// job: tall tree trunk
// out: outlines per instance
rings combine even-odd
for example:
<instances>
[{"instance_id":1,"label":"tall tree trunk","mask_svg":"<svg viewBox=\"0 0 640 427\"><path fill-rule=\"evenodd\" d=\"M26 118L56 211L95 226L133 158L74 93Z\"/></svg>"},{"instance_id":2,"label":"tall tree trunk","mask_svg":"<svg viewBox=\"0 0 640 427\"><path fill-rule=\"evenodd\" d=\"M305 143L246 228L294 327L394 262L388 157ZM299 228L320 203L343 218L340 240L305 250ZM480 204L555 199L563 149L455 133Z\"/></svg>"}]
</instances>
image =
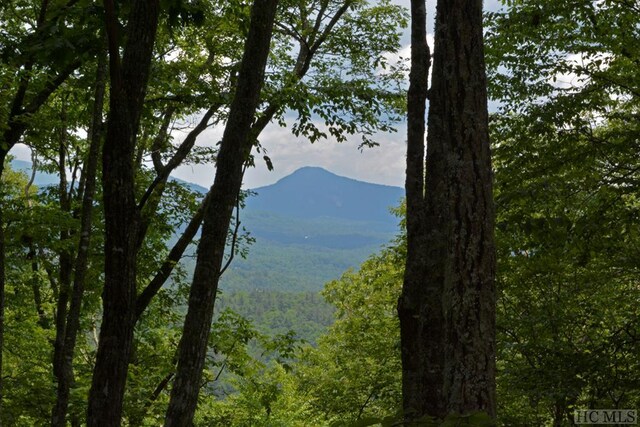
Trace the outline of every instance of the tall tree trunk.
<instances>
[{"instance_id":1,"label":"tall tree trunk","mask_svg":"<svg viewBox=\"0 0 640 427\"><path fill-rule=\"evenodd\" d=\"M89 426L120 426L127 371L132 345L135 320L137 244L139 220L134 191L134 169L133 160L137 134L151 62L160 9L159 0L138 0L133 2L127 26L126 44L121 64L119 52L118 21L113 0L105 0L105 14L109 48L110 80L110 106L105 144L103 150L103 192L105 215L105 282L103 294L103 312L99 342L89 398L87 420Z\"/></svg>"},{"instance_id":2,"label":"tall tree trunk","mask_svg":"<svg viewBox=\"0 0 640 427\"><path fill-rule=\"evenodd\" d=\"M451 413L464 414L481 410L495 417L495 252L493 235L494 215L489 144L485 70L482 37L482 0L438 0L432 83L429 93L429 105L425 187L420 188L423 154L420 148L422 114L417 105L412 116L412 103L421 104L422 100L409 94L409 132L407 178L407 218L408 252L404 286L399 308L402 341L404 410L409 421L425 415L442 418ZM423 27L422 9L424 2L419 0L412 8L412 25ZM412 70L424 69L422 59L412 58ZM418 34L412 44L425 40ZM419 202L424 193L424 208ZM418 356L409 353L418 350Z\"/></svg>"},{"instance_id":3,"label":"tall tree trunk","mask_svg":"<svg viewBox=\"0 0 640 427\"><path fill-rule=\"evenodd\" d=\"M56 401L52 413L51 427L66 426L66 416L69 400L69 394L73 381L73 359L79 326L85 277L88 267L88 258L90 243L93 205L96 185L96 178L101 142L102 117L106 79L106 55L101 54L98 62L95 86L92 119L89 135L90 144L89 151L82 174L84 185L81 216L80 235L77 254L75 262L73 287L71 291L71 300L65 324L65 333L57 368L53 370L58 372L58 378Z\"/></svg>"},{"instance_id":4,"label":"tall tree trunk","mask_svg":"<svg viewBox=\"0 0 640 427\"><path fill-rule=\"evenodd\" d=\"M66 325L66 319L71 286L72 266L72 254L65 248L59 253L59 263L58 276L59 290L55 316L56 334L54 344L53 367L53 372L57 381L60 381L61 374L60 369L62 365L62 356ZM58 165L59 185L59 200L61 212L71 213L71 197L67 179L66 152L67 133L64 100L60 118L61 122L61 127L59 130L59 161ZM63 243L70 238L70 229L62 229L60 232L60 241Z\"/></svg>"},{"instance_id":5,"label":"tall tree trunk","mask_svg":"<svg viewBox=\"0 0 640 427\"><path fill-rule=\"evenodd\" d=\"M487 106L487 85L485 71L482 24L482 0L439 0L437 7L433 71L427 141L427 196L434 195L433 212L445 214L446 221L438 238L442 238L445 249L442 304L445 319L443 389L447 412L462 413L484 411L494 417L496 412L495 387L495 272L494 215Z\"/></svg>"},{"instance_id":6,"label":"tall tree trunk","mask_svg":"<svg viewBox=\"0 0 640 427\"><path fill-rule=\"evenodd\" d=\"M440 347L425 346L425 339L431 342L440 342L442 323L442 313L439 305L441 290L437 280L427 280L426 276L434 271L426 269L429 261L426 242L427 220L427 207L425 197L425 106L428 90L428 77L430 65L430 53L426 38L426 13L425 0L411 0L411 67L407 106L407 139L406 202L407 252L403 289L398 305L398 311L401 328L401 351L403 371L403 411L407 420L417 419L426 414L440 414L442 405L441 391L442 387Z\"/></svg>"},{"instance_id":7,"label":"tall tree trunk","mask_svg":"<svg viewBox=\"0 0 640 427\"><path fill-rule=\"evenodd\" d=\"M255 0L252 9L250 27L245 47L236 90L218 154L215 179L210 191L210 198L205 205L202 234L198 248L197 260L189 298L189 304L179 348L178 365L165 422L166 426L190 426L195 412L207 347L216 295L232 213L241 189L244 164L250 153L254 141L249 138L251 126L258 105L270 43L278 0Z\"/></svg>"}]
</instances>

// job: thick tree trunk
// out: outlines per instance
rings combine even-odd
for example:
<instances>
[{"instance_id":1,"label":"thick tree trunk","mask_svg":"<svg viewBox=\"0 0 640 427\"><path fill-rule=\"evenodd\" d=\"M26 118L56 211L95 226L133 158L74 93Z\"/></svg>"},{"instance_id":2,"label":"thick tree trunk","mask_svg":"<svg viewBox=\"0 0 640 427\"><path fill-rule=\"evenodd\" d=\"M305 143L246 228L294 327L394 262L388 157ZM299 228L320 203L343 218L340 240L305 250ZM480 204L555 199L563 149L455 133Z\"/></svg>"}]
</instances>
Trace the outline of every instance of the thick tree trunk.
<instances>
[{"instance_id":1,"label":"thick tree trunk","mask_svg":"<svg viewBox=\"0 0 640 427\"><path fill-rule=\"evenodd\" d=\"M418 134L409 140L407 179L407 221L408 243L407 268L403 293L399 306L402 333L404 406L408 421L425 415L440 418L452 413L459 414L483 411L495 417L495 253L493 236L494 216L488 130L488 119L482 36L482 1L438 0L432 83L429 93L429 104L424 211L418 207L420 171L416 163L422 162L422 152L411 144L418 144ZM409 131L419 133L420 111L409 117ZM419 357L409 353L418 349ZM409 92L410 110L413 98Z\"/></svg>"},{"instance_id":2,"label":"thick tree trunk","mask_svg":"<svg viewBox=\"0 0 640 427\"><path fill-rule=\"evenodd\" d=\"M433 212L446 215L446 224L441 224L441 237L445 249L442 304L445 323L444 347L443 392L448 413L466 413L483 410L494 417L496 412L495 387L495 273L494 212L488 124L487 96L482 27L482 0L439 0L437 6L434 62L428 124L427 155L427 195L434 195Z\"/></svg>"},{"instance_id":3,"label":"thick tree trunk","mask_svg":"<svg viewBox=\"0 0 640 427\"><path fill-rule=\"evenodd\" d=\"M210 192L210 198L205 205L203 227L189 300L189 305L179 349L178 365L165 422L166 426L190 426L195 412L209 336L214 305L232 212L237 203L242 182L243 168L253 145L253 140L248 137L258 104L266 65L277 4L278 0L256 0L252 8L250 28L239 74L236 92L229 114L217 160L216 176Z\"/></svg>"},{"instance_id":4,"label":"thick tree trunk","mask_svg":"<svg viewBox=\"0 0 640 427\"><path fill-rule=\"evenodd\" d=\"M85 277L88 267L88 258L90 243L93 205L96 185L96 178L101 142L102 117L106 79L106 56L101 54L98 64L94 94L94 101L91 128L89 134L90 146L83 172L84 189L83 193L79 244L75 262L73 286L71 293L71 301L65 324L65 334L58 363L61 364L53 370L58 372L58 380L56 402L52 412L51 427L65 426L70 391L73 381L73 359L79 326Z\"/></svg>"},{"instance_id":5,"label":"thick tree trunk","mask_svg":"<svg viewBox=\"0 0 640 427\"><path fill-rule=\"evenodd\" d=\"M113 0L105 0L106 19L109 48L111 91L107 133L103 151L103 193L105 212L105 282L103 294L103 314L98 349L89 398L87 421L88 426L120 426L127 371L132 345L135 320L137 244L139 221L139 216L134 193L134 169L133 160L137 134L151 62L160 8L158 0L138 0L133 2L127 26L127 42L121 64L118 42L118 21Z\"/></svg>"}]
</instances>

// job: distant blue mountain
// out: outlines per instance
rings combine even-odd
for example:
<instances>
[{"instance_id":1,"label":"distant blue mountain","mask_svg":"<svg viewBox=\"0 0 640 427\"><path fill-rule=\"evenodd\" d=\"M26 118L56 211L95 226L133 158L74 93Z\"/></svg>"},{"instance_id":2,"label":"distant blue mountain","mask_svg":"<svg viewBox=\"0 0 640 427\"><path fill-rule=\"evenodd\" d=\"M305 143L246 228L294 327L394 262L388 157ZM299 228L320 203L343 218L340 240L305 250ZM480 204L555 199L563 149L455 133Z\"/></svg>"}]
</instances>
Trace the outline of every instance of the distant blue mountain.
<instances>
[{"instance_id":1,"label":"distant blue mountain","mask_svg":"<svg viewBox=\"0 0 640 427\"><path fill-rule=\"evenodd\" d=\"M317 167L304 167L279 180L276 184L253 189L258 195L247 199L247 211L266 211L282 215L300 218L314 218L327 217L361 221L398 222L389 211L389 206L397 206L403 194L403 188L375 184L359 181L336 175L324 169Z\"/></svg>"},{"instance_id":2,"label":"distant blue mountain","mask_svg":"<svg viewBox=\"0 0 640 427\"><path fill-rule=\"evenodd\" d=\"M398 205L403 195L403 188L373 184L342 177L318 167L303 167L272 185L254 189L257 194L247 199L245 208L241 214L241 222L256 240L250 249L248 259L236 259L221 281L225 289L269 289L283 291L319 291L327 281L336 279L349 268L356 268L371 254L377 252L398 234L398 219L390 213L389 208Z\"/></svg>"},{"instance_id":3,"label":"distant blue mountain","mask_svg":"<svg viewBox=\"0 0 640 427\"><path fill-rule=\"evenodd\" d=\"M389 211L389 207L398 205L404 193L402 188L369 183L339 176L319 167L303 167L271 185L257 188L252 190L255 194L247 199L245 211L253 213L262 212L300 219L332 218L349 220L377 222L381 224L392 224L394 230L397 220ZM57 174L37 170L34 184L41 187L58 184ZM11 163L12 168L23 172L27 175L31 175L31 162L13 159ZM171 179L198 193L205 194L209 189L196 184L172 177Z\"/></svg>"},{"instance_id":4,"label":"distant blue mountain","mask_svg":"<svg viewBox=\"0 0 640 427\"><path fill-rule=\"evenodd\" d=\"M201 194L201 195L205 195L208 191L208 189L200 185L183 180L178 178L172 177L170 177L170 181L171 180L178 183L192 191Z\"/></svg>"},{"instance_id":5,"label":"distant blue mountain","mask_svg":"<svg viewBox=\"0 0 640 427\"><path fill-rule=\"evenodd\" d=\"M46 172L40 170L36 170L36 175L34 181L34 185L41 187L58 184L59 180L58 175ZM17 171L23 172L29 177L31 176L32 166L32 162L14 159L11 162L11 168Z\"/></svg>"},{"instance_id":6,"label":"distant blue mountain","mask_svg":"<svg viewBox=\"0 0 640 427\"><path fill-rule=\"evenodd\" d=\"M57 185L59 181L58 175L42 171L43 170L38 169L33 183L37 186L42 187L53 185ZM24 173L30 177L32 169L32 162L14 159L11 162L11 168ZM206 188L194 183L171 177L172 180L179 183L193 191L204 195L208 190Z\"/></svg>"},{"instance_id":7,"label":"distant blue mountain","mask_svg":"<svg viewBox=\"0 0 640 427\"><path fill-rule=\"evenodd\" d=\"M368 183L336 175L320 167L303 167L273 184L252 190L256 193L247 199L246 206L241 213L241 225L256 239L249 249L249 256L245 259L237 257L223 277L222 284L226 290L239 290L269 289L283 291L319 291L326 282L337 278L347 269L354 268L392 239L398 232L398 219L390 213L389 208L398 205L403 195L403 188ZM37 170L34 184L41 187L58 183L58 175ZM12 168L31 175L31 162L12 160ZM172 178L193 191L205 194L207 189L196 184ZM193 267L194 257L186 257L182 260L189 271Z\"/></svg>"}]
</instances>

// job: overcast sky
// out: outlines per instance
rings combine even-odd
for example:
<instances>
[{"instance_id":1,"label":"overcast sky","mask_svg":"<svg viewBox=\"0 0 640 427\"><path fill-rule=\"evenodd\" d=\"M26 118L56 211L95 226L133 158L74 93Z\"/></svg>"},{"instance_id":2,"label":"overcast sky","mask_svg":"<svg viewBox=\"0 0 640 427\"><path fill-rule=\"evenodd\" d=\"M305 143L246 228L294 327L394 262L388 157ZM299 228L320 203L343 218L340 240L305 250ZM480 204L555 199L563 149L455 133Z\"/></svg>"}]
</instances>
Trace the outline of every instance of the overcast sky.
<instances>
[{"instance_id":1,"label":"overcast sky","mask_svg":"<svg viewBox=\"0 0 640 427\"><path fill-rule=\"evenodd\" d=\"M291 133L289 128L281 128L276 124L271 124L264 130L259 139L273 162L274 170L269 172L260 155L256 160L256 167L248 170L245 176L244 184L245 188L254 188L270 184L304 166L319 166L337 174L364 181L397 186L404 186L406 126L404 122L398 124L396 133L378 134L374 139L381 144L377 147L358 150L359 136L343 143L338 143L332 139L322 140L312 144L302 138L297 138ZM208 187L213 183L215 168L211 165L188 165L180 167L174 174L176 177ZM216 128L207 131L201 135L198 141L198 145L209 145L214 144L221 139L223 128ZM431 20L428 28L429 40L432 41L435 0L427 0L428 16ZM24 145L15 147L11 153L20 159L30 160L29 149ZM402 56L409 57L409 36L406 32L403 38ZM494 10L500 6L498 0L485 0L485 9ZM409 0L396 0L395 3L408 7Z\"/></svg>"}]
</instances>

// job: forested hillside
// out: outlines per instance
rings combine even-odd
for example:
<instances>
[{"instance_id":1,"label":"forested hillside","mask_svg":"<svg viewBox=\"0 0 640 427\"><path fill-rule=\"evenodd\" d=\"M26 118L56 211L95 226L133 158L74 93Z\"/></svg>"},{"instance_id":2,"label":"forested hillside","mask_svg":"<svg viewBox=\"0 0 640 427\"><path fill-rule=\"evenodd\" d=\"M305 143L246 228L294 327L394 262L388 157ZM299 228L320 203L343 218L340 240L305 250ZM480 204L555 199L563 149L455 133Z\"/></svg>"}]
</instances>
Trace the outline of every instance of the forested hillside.
<instances>
[{"instance_id":1,"label":"forested hillside","mask_svg":"<svg viewBox=\"0 0 640 427\"><path fill-rule=\"evenodd\" d=\"M347 269L356 267L393 238L398 231L398 220L390 210L400 202L403 192L401 188L368 183L338 176L320 168L303 168L268 187L249 190L245 206L240 211L241 224L247 235L246 255L235 258L222 280L224 290L228 292L239 290L251 291L256 289L292 292L319 292L326 282L337 278ZM36 167L33 186L41 191L59 181L57 173L49 173ZM13 159L11 167L22 172L29 178L32 172L32 163ZM198 185L180 180L173 181L198 194L205 195L206 189ZM187 271L192 271L195 263L193 256L186 256L181 263ZM169 241L174 242L180 237L177 232ZM176 231L185 231L183 226Z\"/></svg>"},{"instance_id":2,"label":"forested hillside","mask_svg":"<svg viewBox=\"0 0 640 427\"><path fill-rule=\"evenodd\" d=\"M251 190L245 206L240 212L241 224L253 240L244 259L236 258L223 277L223 290L252 290L257 289L293 292L319 292L326 282L337 278L347 269L356 267L368 257L390 241L398 230L398 220L391 212L391 208L398 205L402 196L402 188L366 183L338 176L320 168L303 168L270 186Z\"/></svg>"},{"instance_id":3,"label":"forested hillside","mask_svg":"<svg viewBox=\"0 0 640 427\"><path fill-rule=\"evenodd\" d=\"M262 333L273 335L294 330L298 339L314 342L333 322L333 309L319 294L326 282L339 278L346 270L358 267L369 255L378 251L397 234L398 220L390 208L400 201L402 189L361 182L338 176L319 168L309 168L297 172L264 189L252 189L246 205L241 211L242 225L251 238L245 249L245 255L235 259L223 277L218 311L230 308L251 320ZM44 191L59 180L57 175L36 168L33 185L39 191ZM30 162L12 160L11 167L26 174L23 179L30 177L33 169ZM181 263L187 275L191 274L195 263L192 249L183 259ZM177 180L176 182L197 193L203 194L207 191L198 185ZM177 235L169 238L169 242L177 240Z\"/></svg>"}]
</instances>

